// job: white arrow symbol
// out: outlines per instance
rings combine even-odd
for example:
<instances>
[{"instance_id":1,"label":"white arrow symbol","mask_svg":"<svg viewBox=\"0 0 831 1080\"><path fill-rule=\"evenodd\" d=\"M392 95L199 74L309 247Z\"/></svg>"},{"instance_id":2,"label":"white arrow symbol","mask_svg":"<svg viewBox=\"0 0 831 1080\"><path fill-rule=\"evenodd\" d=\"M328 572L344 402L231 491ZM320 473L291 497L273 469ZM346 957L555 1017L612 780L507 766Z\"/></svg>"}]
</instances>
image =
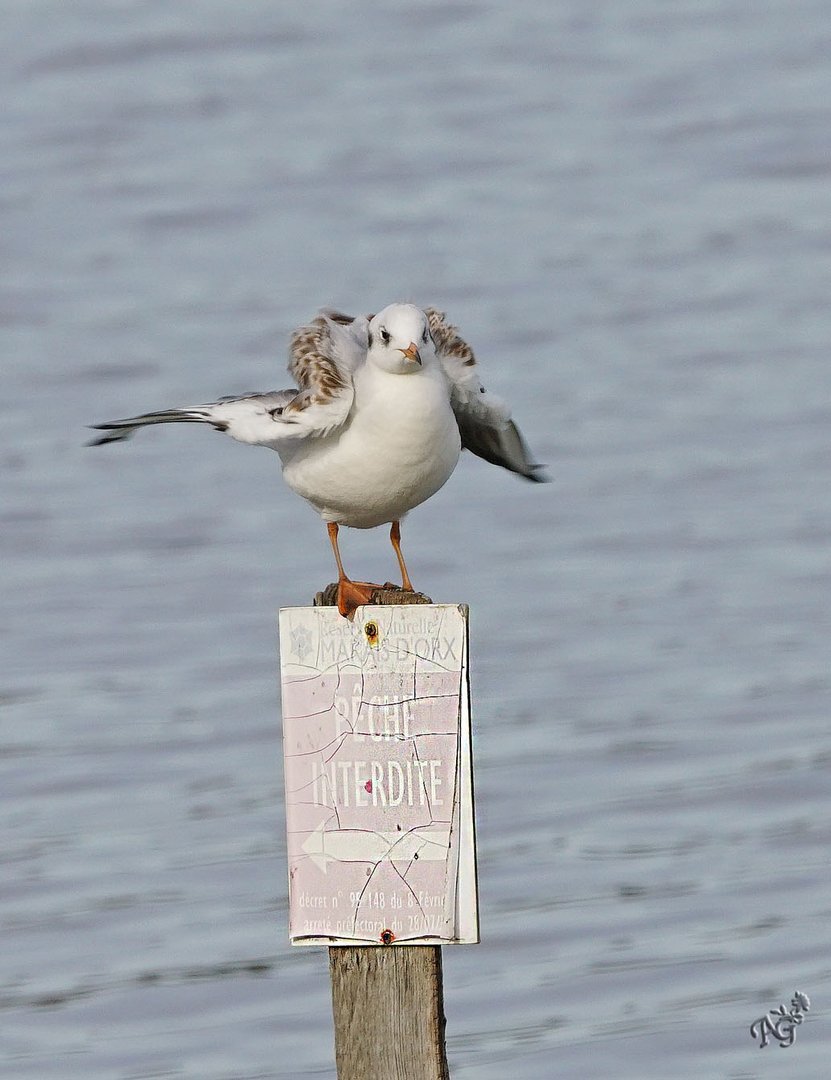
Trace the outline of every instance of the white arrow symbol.
<instances>
[{"instance_id":1,"label":"white arrow symbol","mask_svg":"<svg viewBox=\"0 0 831 1080\"><path fill-rule=\"evenodd\" d=\"M447 857L450 841L449 829L412 830L407 832L381 832L357 829L326 830L322 823L303 842L302 849L325 874L330 861L350 862L355 861L376 863L384 860L409 861L415 858L430 860L443 860Z\"/></svg>"}]
</instances>

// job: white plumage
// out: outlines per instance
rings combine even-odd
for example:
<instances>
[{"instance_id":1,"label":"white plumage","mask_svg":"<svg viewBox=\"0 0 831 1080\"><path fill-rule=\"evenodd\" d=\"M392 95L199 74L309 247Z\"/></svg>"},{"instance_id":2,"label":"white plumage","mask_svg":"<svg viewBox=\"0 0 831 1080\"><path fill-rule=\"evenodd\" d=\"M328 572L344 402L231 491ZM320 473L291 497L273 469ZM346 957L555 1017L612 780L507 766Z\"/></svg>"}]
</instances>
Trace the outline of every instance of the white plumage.
<instances>
[{"instance_id":1,"label":"white plumage","mask_svg":"<svg viewBox=\"0 0 831 1080\"><path fill-rule=\"evenodd\" d=\"M140 426L174 422L204 422L242 442L274 448L281 457L285 482L318 511L327 524L339 571L339 606L344 614L368 598L370 585L350 581L344 573L337 545L338 525L367 528L391 522L391 539L400 563L404 588L412 588L400 551L398 522L409 511L438 491L451 476L463 448L532 480L543 480L505 406L481 387L472 351L439 311L396 302L374 316L353 318L329 311L293 333L289 369L299 386L295 389L228 398L207 404L152 413L94 426L103 433L91 446L128 439Z\"/></svg>"}]
</instances>

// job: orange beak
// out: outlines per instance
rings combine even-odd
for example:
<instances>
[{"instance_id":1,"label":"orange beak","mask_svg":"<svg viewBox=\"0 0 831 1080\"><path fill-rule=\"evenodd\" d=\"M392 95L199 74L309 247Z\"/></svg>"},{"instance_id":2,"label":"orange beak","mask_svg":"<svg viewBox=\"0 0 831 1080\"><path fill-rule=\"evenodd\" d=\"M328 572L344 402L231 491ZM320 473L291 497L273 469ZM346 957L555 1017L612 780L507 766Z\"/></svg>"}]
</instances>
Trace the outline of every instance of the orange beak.
<instances>
[{"instance_id":1,"label":"orange beak","mask_svg":"<svg viewBox=\"0 0 831 1080\"><path fill-rule=\"evenodd\" d=\"M406 358L420 365L422 364L421 359L417 345L413 342L411 342L406 349L402 349L400 350Z\"/></svg>"}]
</instances>

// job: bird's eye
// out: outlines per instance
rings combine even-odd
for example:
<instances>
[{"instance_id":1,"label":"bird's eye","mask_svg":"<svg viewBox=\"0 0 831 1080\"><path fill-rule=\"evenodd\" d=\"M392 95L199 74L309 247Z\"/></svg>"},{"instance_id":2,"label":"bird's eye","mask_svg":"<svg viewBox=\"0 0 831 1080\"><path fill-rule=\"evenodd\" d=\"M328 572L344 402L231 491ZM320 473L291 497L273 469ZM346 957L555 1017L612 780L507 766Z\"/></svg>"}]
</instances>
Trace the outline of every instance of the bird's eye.
<instances>
[{"instance_id":1,"label":"bird's eye","mask_svg":"<svg viewBox=\"0 0 831 1080\"><path fill-rule=\"evenodd\" d=\"M385 327L381 327L379 331L380 336L382 340L385 344L389 343L391 339L391 335Z\"/></svg>"},{"instance_id":2,"label":"bird's eye","mask_svg":"<svg viewBox=\"0 0 831 1080\"><path fill-rule=\"evenodd\" d=\"M428 339L428 333L426 328L425 327L422 337L422 341L426 346Z\"/></svg>"}]
</instances>

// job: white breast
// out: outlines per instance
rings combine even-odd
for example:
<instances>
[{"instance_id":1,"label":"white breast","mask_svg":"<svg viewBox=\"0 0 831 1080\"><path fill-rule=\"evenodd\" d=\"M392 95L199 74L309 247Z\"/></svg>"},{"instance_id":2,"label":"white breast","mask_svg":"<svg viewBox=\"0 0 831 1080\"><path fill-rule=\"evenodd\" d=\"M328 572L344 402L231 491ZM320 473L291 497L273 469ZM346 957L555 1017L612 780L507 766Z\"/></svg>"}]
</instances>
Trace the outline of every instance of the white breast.
<instances>
[{"instance_id":1,"label":"white breast","mask_svg":"<svg viewBox=\"0 0 831 1080\"><path fill-rule=\"evenodd\" d=\"M281 449L285 480L293 490L309 501L325 520L359 528L369 528L398 519L439 490L454 471L460 452L460 433L450 405L446 382L439 368L432 366L411 374L392 374L365 366L355 375L355 398L350 418L344 427L322 439L311 440L296 448Z\"/></svg>"}]
</instances>

